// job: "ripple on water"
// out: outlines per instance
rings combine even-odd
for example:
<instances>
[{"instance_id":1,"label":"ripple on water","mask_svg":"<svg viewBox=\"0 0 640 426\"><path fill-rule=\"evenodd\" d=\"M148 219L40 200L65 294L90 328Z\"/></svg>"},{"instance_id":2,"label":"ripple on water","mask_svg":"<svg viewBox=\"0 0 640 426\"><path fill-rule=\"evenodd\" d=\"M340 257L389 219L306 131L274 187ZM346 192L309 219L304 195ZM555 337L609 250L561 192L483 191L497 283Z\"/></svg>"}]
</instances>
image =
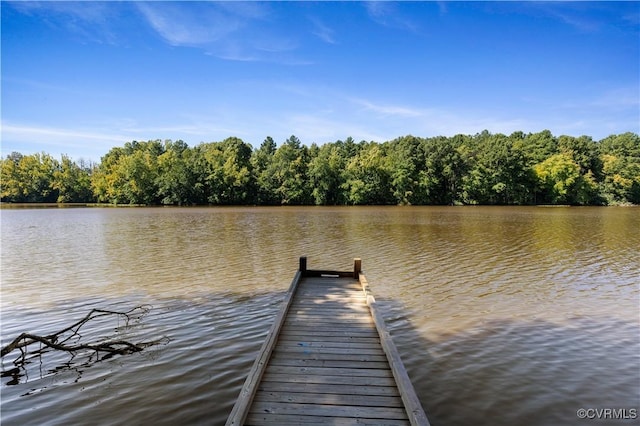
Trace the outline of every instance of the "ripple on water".
<instances>
[{"instance_id":1,"label":"ripple on water","mask_svg":"<svg viewBox=\"0 0 640 426\"><path fill-rule=\"evenodd\" d=\"M529 425L580 424L575 412L580 408L638 408L640 388L640 327L636 324L609 318L575 318L562 325L544 321L524 322L507 320L491 322L480 327L427 340L405 323L394 324L393 333L418 393L433 424L467 425L472 412L481 413L474 419L474 424L499 425L525 424Z\"/></svg>"},{"instance_id":2,"label":"ripple on water","mask_svg":"<svg viewBox=\"0 0 640 426\"><path fill-rule=\"evenodd\" d=\"M71 361L63 353L34 358L25 375L16 378L16 385L6 385L12 377L2 377L2 425L79 424L90 418L98 424L223 424L276 313L300 255L309 255L310 266L350 269L352 257L359 257L419 394L434 425L575 424L577 408L640 408L640 332L638 323L640 220L639 209L441 208L364 208L263 208L75 209L2 211L2 342L23 331L50 332L81 318L93 307L125 310L138 304L152 304L152 311L127 329L115 321L85 332L87 337L119 334L135 340L170 336L169 344L87 365L80 356ZM2 360L3 371L12 363Z\"/></svg>"},{"instance_id":3,"label":"ripple on water","mask_svg":"<svg viewBox=\"0 0 640 426\"><path fill-rule=\"evenodd\" d=\"M28 376L22 378L23 383L3 388L2 425L49 424L76 424L87 418L99 419L100 424L200 424L223 424L244 379L242 372L249 369L282 299L281 292L251 297L218 296L196 303L179 300L158 302L130 336L131 340L146 338L150 336L168 336L171 340L169 344L149 348L140 353L110 359L88 365L79 359L54 374L48 374L45 369L69 361L70 356L58 354L43 361L42 369L38 364L29 368ZM63 386L65 390L63 400L55 389ZM57 320L50 328L64 325L64 320ZM15 325L9 328L14 331L19 327Z\"/></svg>"}]
</instances>

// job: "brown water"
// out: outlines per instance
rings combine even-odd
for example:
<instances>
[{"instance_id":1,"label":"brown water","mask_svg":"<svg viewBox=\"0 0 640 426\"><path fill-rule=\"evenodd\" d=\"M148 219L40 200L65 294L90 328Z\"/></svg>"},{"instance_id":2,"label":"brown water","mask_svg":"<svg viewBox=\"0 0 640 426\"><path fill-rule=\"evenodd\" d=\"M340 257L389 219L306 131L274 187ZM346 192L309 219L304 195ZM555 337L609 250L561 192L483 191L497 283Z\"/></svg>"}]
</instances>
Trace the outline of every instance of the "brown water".
<instances>
[{"instance_id":1,"label":"brown water","mask_svg":"<svg viewBox=\"0 0 640 426\"><path fill-rule=\"evenodd\" d=\"M40 334L56 331L84 316L92 307L126 310L143 303L154 306L149 314L126 328L114 318L86 330L86 339L117 335L135 341L169 337L172 342L137 353L94 362L87 355L47 354L32 359L26 369L1 379L1 419L3 425L136 424L223 424L269 328L302 254L308 256L310 268L351 269L352 257L359 257L432 425L470 425L638 424L639 419L618 420L578 419L577 410L616 409L619 416L633 417L640 409L640 208L359 207L355 208L133 208L3 209L0 213L2 237L2 345L24 330ZM2 371L11 370L13 355L2 360Z\"/></svg>"}]
</instances>

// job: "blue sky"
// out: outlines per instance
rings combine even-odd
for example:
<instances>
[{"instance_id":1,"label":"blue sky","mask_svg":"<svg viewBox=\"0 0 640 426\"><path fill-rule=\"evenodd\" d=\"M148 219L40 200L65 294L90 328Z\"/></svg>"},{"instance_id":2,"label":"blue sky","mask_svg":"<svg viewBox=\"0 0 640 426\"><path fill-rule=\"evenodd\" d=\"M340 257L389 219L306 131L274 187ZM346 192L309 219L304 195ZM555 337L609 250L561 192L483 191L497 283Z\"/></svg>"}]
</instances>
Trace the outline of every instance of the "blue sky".
<instances>
[{"instance_id":1,"label":"blue sky","mask_svg":"<svg viewBox=\"0 0 640 426\"><path fill-rule=\"evenodd\" d=\"M306 145L346 139L384 141L408 134L425 137L477 133L485 129L497 133L552 131L556 135L588 135L598 140L614 133L640 132L640 2L629 2L71 2L2 2L2 23L2 156L16 150L26 154L44 151L57 157L61 154L97 161L112 148L131 140L182 139L191 146L236 136L256 147L269 135L279 144L293 133Z\"/></svg>"}]
</instances>

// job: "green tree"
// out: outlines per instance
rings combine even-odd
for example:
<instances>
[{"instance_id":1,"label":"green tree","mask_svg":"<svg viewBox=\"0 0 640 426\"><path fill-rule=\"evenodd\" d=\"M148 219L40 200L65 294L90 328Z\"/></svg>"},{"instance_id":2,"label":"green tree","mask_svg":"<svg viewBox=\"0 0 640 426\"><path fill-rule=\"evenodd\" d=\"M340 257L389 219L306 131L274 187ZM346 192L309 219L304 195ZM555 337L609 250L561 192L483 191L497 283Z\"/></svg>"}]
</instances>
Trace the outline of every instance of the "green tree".
<instances>
[{"instance_id":1,"label":"green tree","mask_svg":"<svg viewBox=\"0 0 640 426\"><path fill-rule=\"evenodd\" d=\"M424 170L425 162L420 139L410 135L396 139L390 143L390 152L389 156L390 172L390 180L391 190L397 204L425 204L425 198L421 191L420 180L420 172Z\"/></svg>"},{"instance_id":2,"label":"green tree","mask_svg":"<svg viewBox=\"0 0 640 426\"><path fill-rule=\"evenodd\" d=\"M120 177L118 173L118 165L120 158L124 157L125 153L123 147L114 147L102 157L100 163L94 172L91 177L91 184L94 194L98 202L104 202L117 204L124 201L123 197L120 193L121 182L119 182Z\"/></svg>"},{"instance_id":3,"label":"green tree","mask_svg":"<svg viewBox=\"0 0 640 426\"><path fill-rule=\"evenodd\" d=\"M159 204L158 191L158 157L163 154L164 147L160 140L141 142L136 141L128 142L121 148L114 148L102 158L101 164L92 176L92 186L96 197L100 202L138 204Z\"/></svg>"},{"instance_id":4,"label":"green tree","mask_svg":"<svg viewBox=\"0 0 640 426\"><path fill-rule=\"evenodd\" d=\"M557 138L546 130L538 133L514 132L508 136L484 131L475 135L442 136L425 139L408 135L384 143L366 142L355 143L352 138L319 146L314 143L307 149L295 135L289 138L278 148L270 136L255 150L239 138L231 137L221 142L203 143L191 149L182 141L132 141L111 149L97 167L75 163L65 154L59 162L46 153L27 155L13 153L0 161L0 199L4 202L80 202L95 199L101 202L147 204L412 204L505 204L560 203L565 204L640 203L640 137L634 133L612 135L597 143L587 136L575 137L564 135Z\"/></svg>"},{"instance_id":5,"label":"green tree","mask_svg":"<svg viewBox=\"0 0 640 426\"><path fill-rule=\"evenodd\" d=\"M17 152L13 152L5 158L7 159L0 159L0 200L3 202L20 202L24 201L23 186L22 178L19 173L19 165L23 155Z\"/></svg>"},{"instance_id":6,"label":"green tree","mask_svg":"<svg viewBox=\"0 0 640 426\"><path fill-rule=\"evenodd\" d=\"M527 159L519 144L515 143L508 137L502 134L491 135L486 131L476 136L475 153L472 166L464 179L465 194L466 202L476 204L525 204L531 202L531 192L532 178L531 171L527 164Z\"/></svg>"},{"instance_id":7,"label":"green tree","mask_svg":"<svg viewBox=\"0 0 640 426\"><path fill-rule=\"evenodd\" d=\"M541 191L538 195L538 202L545 202L553 204L587 204L592 197L592 193L596 190L596 182L590 175L581 175L580 170L580 165L575 162L569 154L563 153L554 155L542 162L534 166L534 171L538 180L538 187Z\"/></svg>"},{"instance_id":8,"label":"green tree","mask_svg":"<svg viewBox=\"0 0 640 426\"><path fill-rule=\"evenodd\" d=\"M251 162L253 170L256 187L256 192L254 195L255 202L259 204L277 204L278 200L274 190L271 186L271 180L269 177L269 170L273 162L273 158L277 148L275 141L268 135L261 145L259 149L255 150L251 158Z\"/></svg>"},{"instance_id":9,"label":"green tree","mask_svg":"<svg viewBox=\"0 0 640 426\"><path fill-rule=\"evenodd\" d=\"M602 140L599 145L600 153L600 159L603 165L602 173L603 177L601 183L601 192L608 202L614 204L627 203L640 204L640 136L632 133L625 133L623 134L610 136Z\"/></svg>"},{"instance_id":10,"label":"green tree","mask_svg":"<svg viewBox=\"0 0 640 426\"><path fill-rule=\"evenodd\" d=\"M82 168L74 162L66 155L62 155L61 161L58 168L53 172L53 180L51 186L58 193L57 200L58 203L80 202L90 202L94 200L91 184L90 169L86 168Z\"/></svg>"},{"instance_id":11,"label":"green tree","mask_svg":"<svg viewBox=\"0 0 640 426\"><path fill-rule=\"evenodd\" d=\"M232 137L223 141L225 156L226 158L223 166L224 174L228 192L225 195L229 204L244 204L250 202L254 199L255 189L255 183L253 177L251 159L253 148L248 144L238 138Z\"/></svg>"},{"instance_id":12,"label":"green tree","mask_svg":"<svg viewBox=\"0 0 640 426\"><path fill-rule=\"evenodd\" d=\"M356 156L364 145L367 145L364 141L359 144L355 142L352 137L348 137L343 141L337 141L336 143L339 147L341 151L348 160Z\"/></svg>"},{"instance_id":13,"label":"green tree","mask_svg":"<svg viewBox=\"0 0 640 426\"><path fill-rule=\"evenodd\" d=\"M531 133L523 137L522 136L521 132L513 134L515 140L519 140L523 150L526 154L527 158L527 165L532 166L542 162L551 156L558 153L558 141L549 130L544 130L537 133Z\"/></svg>"},{"instance_id":14,"label":"green tree","mask_svg":"<svg viewBox=\"0 0 640 426\"><path fill-rule=\"evenodd\" d=\"M215 204L245 204L252 201L254 192L253 178L251 161L252 147L238 138L230 137L221 142L203 144L199 146L200 161L199 176L208 203Z\"/></svg>"},{"instance_id":15,"label":"green tree","mask_svg":"<svg viewBox=\"0 0 640 426\"><path fill-rule=\"evenodd\" d=\"M605 154L614 155L620 157L631 157L634 159L640 159L640 135L631 132L628 132L617 135L611 135L599 142L600 153Z\"/></svg>"},{"instance_id":16,"label":"green tree","mask_svg":"<svg viewBox=\"0 0 640 426\"><path fill-rule=\"evenodd\" d=\"M452 205L461 200L461 194L462 180L465 175L468 166L467 162L469 138L463 135L457 135L452 138L441 137L431 138L423 141L422 148L426 166L419 172L420 192L424 194L424 204Z\"/></svg>"},{"instance_id":17,"label":"green tree","mask_svg":"<svg viewBox=\"0 0 640 426\"><path fill-rule=\"evenodd\" d=\"M344 178L343 173L348 159L339 144L326 144L316 150L311 150L308 170L308 174L312 190L311 194L316 205L332 205L345 204L347 200L342 187L344 183Z\"/></svg>"},{"instance_id":18,"label":"green tree","mask_svg":"<svg viewBox=\"0 0 640 426\"><path fill-rule=\"evenodd\" d=\"M17 153L13 153L4 160L2 160L1 174L2 189L1 193L2 201L9 202L56 202L58 197L58 192L54 187L54 174L59 168L59 162L47 153L42 152L30 155L24 155Z\"/></svg>"},{"instance_id":19,"label":"green tree","mask_svg":"<svg viewBox=\"0 0 640 426\"><path fill-rule=\"evenodd\" d=\"M122 184L121 190L125 201L131 204L153 204L157 203L157 164L157 157L154 157L152 152L141 150L136 150L131 154L123 157L119 165L119 172Z\"/></svg>"},{"instance_id":20,"label":"green tree","mask_svg":"<svg viewBox=\"0 0 640 426\"><path fill-rule=\"evenodd\" d=\"M158 191L158 198L162 204L169 205L183 205L193 203L197 201L196 186L196 181L191 162L193 153L186 143L180 140L173 142L169 140L164 143L164 152L157 158L158 172L155 183Z\"/></svg>"},{"instance_id":21,"label":"green tree","mask_svg":"<svg viewBox=\"0 0 640 426\"><path fill-rule=\"evenodd\" d=\"M559 152L569 155L580 167L580 171L582 175L586 175L590 173L595 177L600 178L602 171L602 162L599 156L599 146L588 136L581 136L577 138L570 136L563 135L558 138L558 146Z\"/></svg>"},{"instance_id":22,"label":"green tree","mask_svg":"<svg viewBox=\"0 0 640 426\"><path fill-rule=\"evenodd\" d=\"M389 159L386 153L387 146L374 143L361 143L361 147L357 155L352 158L347 165L346 170L346 179L343 187L347 190L348 202L351 204L370 204L375 205L394 204L394 199L391 187L391 169L389 163Z\"/></svg>"},{"instance_id":23,"label":"green tree","mask_svg":"<svg viewBox=\"0 0 640 426\"><path fill-rule=\"evenodd\" d=\"M276 200L281 204L311 204L311 196L308 183L308 148L302 145L300 141L297 137L292 135L274 153L273 158L266 171L267 177L265 184L267 192L273 195Z\"/></svg>"}]
</instances>

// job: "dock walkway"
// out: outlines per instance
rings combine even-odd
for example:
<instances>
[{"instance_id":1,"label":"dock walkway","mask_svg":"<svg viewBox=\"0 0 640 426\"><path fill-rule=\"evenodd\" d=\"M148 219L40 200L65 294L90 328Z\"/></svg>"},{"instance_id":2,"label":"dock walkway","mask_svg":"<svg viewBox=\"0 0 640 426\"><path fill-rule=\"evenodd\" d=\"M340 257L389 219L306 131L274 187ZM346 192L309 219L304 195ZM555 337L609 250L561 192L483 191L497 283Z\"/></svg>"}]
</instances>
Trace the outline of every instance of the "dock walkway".
<instances>
[{"instance_id":1,"label":"dock walkway","mask_svg":"<svg viewBox=\"0 0 640 426\"><path fill-rule=\"evenodd\" d=\"M361 272L360 258L354 260L354 270L348 272L308 270L304 256L280 311L246 380L239 397L227 421L227 425L323 424L346 425L360 424L381 425L429 425L428 421L372 295L365 277Z\"/></svg>"}]
</instances>

